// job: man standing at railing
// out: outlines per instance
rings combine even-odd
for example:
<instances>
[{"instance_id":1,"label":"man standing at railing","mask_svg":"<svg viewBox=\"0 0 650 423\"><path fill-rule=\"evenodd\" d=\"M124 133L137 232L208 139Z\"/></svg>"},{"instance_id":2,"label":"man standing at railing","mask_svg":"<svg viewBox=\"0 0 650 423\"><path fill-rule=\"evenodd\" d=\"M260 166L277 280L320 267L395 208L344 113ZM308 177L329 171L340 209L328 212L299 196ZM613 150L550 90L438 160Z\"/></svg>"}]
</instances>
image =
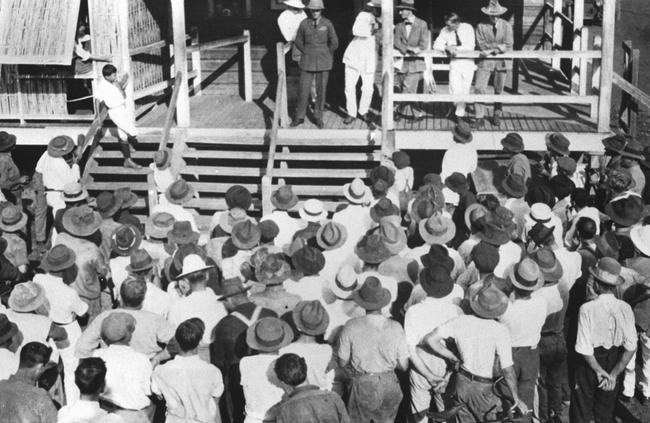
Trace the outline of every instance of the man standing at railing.
<instances>
[{"instance_id":1,"label":"man standing at railing","mask_svg":"<svg viewBox=\"0 0 650 423\"><path fill-rule=\"evenodd\" d=\"M476 38L482 59L478 61L478 69L476 73L475 90L476 94L488 94L488 86L490 77L494 74L494 88L495 94L502 94L507 74L512 68L512 59L493 59L489 57L500 53L504 53L513 49L513 31L512 24L500 17L508 10L499 4L498 0L490 0L488 6L480 9L488 17L488 21L479 23L476 30ZM476 111L476 121L473 126L478 129L485 124L486 105L478 103L475 105ZM494 106L493 125L499 126L503 112L501 103L496 102Z\"/></svg>"}]
</instances>

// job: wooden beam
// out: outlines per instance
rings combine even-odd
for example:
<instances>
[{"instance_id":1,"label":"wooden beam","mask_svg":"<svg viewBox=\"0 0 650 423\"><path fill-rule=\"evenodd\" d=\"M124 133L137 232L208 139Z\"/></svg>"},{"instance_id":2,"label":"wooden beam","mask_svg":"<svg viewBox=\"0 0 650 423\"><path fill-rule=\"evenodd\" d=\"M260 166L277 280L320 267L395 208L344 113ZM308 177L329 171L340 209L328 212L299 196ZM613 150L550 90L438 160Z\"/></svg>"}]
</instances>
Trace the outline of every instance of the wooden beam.
<instances>
[{"instance_id":1,"label":"wooden beam","mask_svg":"<svg viewBox=\"0 0 650 423\"><path fill-rule=\"evenodd\" d=\"M201 44L197 46L190 46L186 51L191 52L198 49L203 50L209 50L216 49L229 46L236 45L244 44L248 39L246 35L237 36L223 39L211 41Z\"/></svg>"},{"instance_id":2,"label":"wooden beam","mask_svg":"<svg viewBox=\"0 0 650 423\"><path fill-rule=\"evenodd\" d=\"M163 150L167 148L168 143L175 110L177 107L178 102L182 88L182 81L181 72L179 71L176 75L174 87L167 112L165 118L161 140L159 146L159 150Z\"/></svg>"},{"instance_id":3,"label":"wooden beam","mask_svg":"<svg viewBox=\"0 0 650 423\"><path fill-rule=\"evenodd\" d=\"M580 76L579 81L579 89L578 94L582 96L587 95L588 71L588 59L582 57L579 62L579 72ZM581 31L581 51L585 51L588 49L589 39L589 27L583 27Z\"/></svg>"},{"instance_id":4,"label":"wooden beam","mask_svg":"<svg viewBox=\"0 0 650 423\"><path fill-rule=\"evenodd\" d=\"M284 74L286 79L286 55L291 49L291 44L289 43L278 42L276 45L276 56L277 78L276 84L280 84L279 77ZM276 107L281 107L280 123L280 127L287 127L289 123L288 102L288 94L285 82L283 95L285 100L281 102L276 96Z\"/></svg>"},{"instance_id":5,"label":"wooden beam","mask_svg":"<svg viewBox=\"0 0 650 423\"><path fill-rule=\"evenodd\" d=\"M563 0L553 0L553 14L554 12L553 26L552 39L553 49L558 49L562 48L563 28L563 24L561 16L560 16L562 12ZM561 62L560 58L553 58L551 63L553 68L559 70Z\"/></svg>"},{"instance_id":6,"label":"wooden beam","mask_svg":"<svg viewBox=\"0 0 650 423\"><path fill-rule=\"evenodd\" d=\"M175 86L179 86L178 101L176 108L176 120L179 127L190 127L190 110L187 63L187 52L186 41L184 0L171 0L174 53L174 67L177 78L175 81Z\"/></svg>"},{"instance_id":7,"label":"wooden beam","mask_svg":"<svg viewBox=\"0 0 650 423\"><path fill-rule=\"evenodd\" d=\"M640 56L640 50L635 48L632 52L630 75L631 83L633 86L638 87L639 85ZM638 134L638 106L635 100L630 104L630 108L629 131L632 136L636 138Z\"/></svg>"},{"instance_id":8,"label":"wooden beam","mask_svg":"<svg viewBox=\"0 0 650 423\"><path fill-rule=\"evenodd\" d=\"M614 71L613 67L614 63L615 29L616 15L616 0L604 0L603 5L602 38L602 52L600 82L600 90L599 92L600 98L598 110L598 128L600 132L606 132L610 127L610 120L612 93L612 82L614 75Z\"/></svg>"},{"instance_id":9,"label":"wooden beam","mask_svg":"<svg viewBox=\"0 0 650 423\"><path fill-rule=\"evenodd\" d=\"M491 56L490 59L558 59L565 58L569 59L580 58L596 59L602 57L602 52L598 49L583 51L561 50L523 50L511 51ZM418 57L449 58L447 54L443 52L435 50L426 50L419 54ZM455 58L477 59L481 57L479 51L459 52ZM402 57L398 54L395 54L394 57Z\"/></svg>"},{"instance_id":10,"label":"wooden beam","mask_svg":"<svg viewBox=\"0 0 650 423\"><path fill-rule=\"evenodd\" d=\"M613 77L612 82L621 89L627 93L632 97L634 101L641 105L650 110L650 96L618 74L613 72Z\"/></svg>"},{"instance_id":11,"label":"wooden beam","mask_svg":"<svg viewBox=\"0 0 650 423\"><path fill-rule=\"evenodd\" d=\"M582 39L582 30L584 26L584 0L576 0L574 3L573 30L573 43L572 47L573 51L581 51L583 46ZM572 65L571 88L572 93L576 94L580 93L581 79L585 74L581 73L580 58L572 58Z\"/></svg>"},{"instance_id":12,"label":"wooden beam","mask_svg":"<svg viewBox=\"0 0 650 423\"><path fill-rule=\"evenodd\" d=\"M383 0L381 8L382 15L381 19L382 23L382 86L383 90L382 95L382 127L389 131L394 129L393 114L393 98L394 76L393 60L394 40L394 0Z\"/></svg>"},{"instance_id":13,"label":"wooden beam","mask_svg":"<svg viewBox=\"0 0 650 423\"><path fill-rule=\"evenodd\" d=\"M492 103L497 102L507 104L592 104L597 103L599 97L595 96L550 95L526 95L492 94L441 94L436 93L432 94L394 94L394 101L403 102L443 102Z\"/></svg>"},{"instance_id":14,"label":"wooden beam","mask_svg":"<svg viewBox=\"0 0 650 423\"><path fill-rule=\"evenodd\" d=\"M129 46L129 9L128 0L116 0L117 10L118 29L119 61L118 71L130 76L124 89L126 97L126 108L129 117L135 122L135 110L134 85L133 76L131 72L131 56Z\"/></svg>"},{"instance_id":15,"label":"wooden beam","mask_svg":"<svg viewBox=\"0 0 650 423\"><path fill-rule=\"evenodd\" d=\"M130 49L130 55L133 56L140 54L147 53L157 49L161 49L159 48L164 47L169 43L165 40L161 40L149 44L144 46L139 47Z\"/></svg>"},{"instance_id":16,"label":"wooden beam","mask_svg":"<svg viewBox=\"0 0 650 423\"><path fill-rule=\"evenodd\" d=\"M150 96L155 95L175 86L175 77L170 79L154 84L146 88L139 90L134 93L134 97L136 100ZM196 78L196 71L192 71L188 73L188 80L192 80Z\"/></svg>"},{"instance_id":17,"label":"wooden beam","mask_svg":"<svg viewBox=\"0 0 650 423\"><path fill-rule=\"evenodd\" d=\"M253 102L252 85L252 72L251 49L251 42L250 31L247 29L243 31L243 36L246 37L246 41L242 45L241 49L242 55L242 64L244 87L244 98L245 102Z\"/></svg>"},{"instance_id":18,"label":"wooden beam","mask_svg":"<svg viewBox=\"0 0 650 423\"><path fill-rule=\"evenodd\" d=\"M195 49L197 50L191 52L192 72L195 72L196 76L193 80L193 95L198 96L202 94L202 71L201 56L200 49ZM192 29L191 46L198 46L200 41L199 38L199 31L198 27L193 27Z\"/></svg>"}]
</instances>

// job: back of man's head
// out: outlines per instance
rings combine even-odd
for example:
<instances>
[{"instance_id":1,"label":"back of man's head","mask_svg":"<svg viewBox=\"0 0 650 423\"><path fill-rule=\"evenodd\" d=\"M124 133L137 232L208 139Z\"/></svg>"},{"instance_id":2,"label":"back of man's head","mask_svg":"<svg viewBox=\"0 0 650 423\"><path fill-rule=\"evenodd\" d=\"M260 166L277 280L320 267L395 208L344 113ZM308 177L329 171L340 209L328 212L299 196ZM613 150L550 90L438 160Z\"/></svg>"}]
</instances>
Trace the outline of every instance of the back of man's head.
<instances>
[{"instance_id":1,"label":"back of man's head","mask_svg":"<svg viewBox=\"0 0 650 423\"><path fill-rule=\"evenodd\" d=\"M107 370L104 362L101 358L93 357L81 359L77 368L75 371L75 383L79 389L82 395L98 395L103 391L105 383L105 378Z\"/></svg>"},{"instance_id":2,"label":"back of man's head","mask_svg":"<svg viewBox=\"0 0 650 423\"><path fill-rule=\"evenodd\" d=\"M571 195L571 199L576 208L581 209L588 206L590 202L590 197L587 191L583 188L576 188Z\"/></svg>"},{"instance_id":3,"label":"back of man's head","mask_svg":"<svg viewBox=\"0 0 650 423\"><path fill-rule=\"evenodd\" d=\"M591 240L595 237L597 230L597 226L594 220L590 218L586 217L581 217L576 224L576 228L579 238L583 240Z\"/></svg>"},{"instance_id":4,"label":"back of man's head","mask_svg":"<svg viewBox=\"0 0 650 423\"><path fill-rule=\"evenodd\" d=\"M117 68L114 65L110 64L106 64L102 69L102 75L105 77L107 77L117 72Z\"/></svg>"},{"instance_id":5,"label":"back of man's head","mask_svg":"<svg viewBox=\"0 0 650 423\"><path fill-rule=\"evenodd\" d=\"M48 363L52 352L52 349L46 345L38 342L31 342L24 345L20 353L19 367L32 369L40 365L44 365Z\"/></svg>"},{"instance_id":6,"label":"back of man's head","mask_svg":"<svg viewBox=\"0 0 650 423\"><path fill-rule=\"evenodd\" d=\"M305 382L307 374L307 367L305 359L295 354L289 353L281 356L276 361L274 369L279 380L290 386L295 387L300 385Z\"/></svg>"},{"instance_id":7,"label":"back of man's head","mask_svg":"<svg viewBox=\"0 0 650 423\"><path fill-rule=\"evenodd\" d=\"M201 319L195 318L191 318L181 323L176 330L175 336L180 348L184 352L188 352L197 348L205 332L205 325Z\"/></svg>"},{"instance_id":8,"label":"back of man's head","mask_svg":"<svg viewBox=\"0 0 650 423\"><path fill-rule=\"evenodd\" d=\"M136 308L142 305L143 300L144 300L147 288L145 280L133 278L128 278L121 284L120 291L121 299L123 306L127 307Z\"/></svg>"}]
</instances>

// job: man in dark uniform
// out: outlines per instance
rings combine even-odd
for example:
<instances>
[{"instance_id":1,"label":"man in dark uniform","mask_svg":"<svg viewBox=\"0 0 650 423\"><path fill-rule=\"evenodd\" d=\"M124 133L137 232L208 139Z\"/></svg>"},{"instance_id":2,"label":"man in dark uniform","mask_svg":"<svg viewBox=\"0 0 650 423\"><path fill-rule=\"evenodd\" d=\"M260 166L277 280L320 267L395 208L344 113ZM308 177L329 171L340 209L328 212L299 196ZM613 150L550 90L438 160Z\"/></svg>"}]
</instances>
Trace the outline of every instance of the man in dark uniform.
<instances>
[{"instance_id":1,"label":"man in dark uniform","mask_svg":"<svg viewBox=\"0 0 650 423\"><path fill-rule=\"evenodd\" d=\"M300 76L298 106L290 127L296 127L303 123L305 118L313 79L316 78L316 94L314 116L314 122L318 128L323 128L322 114L325 104L325 99L329 74L333 64L333 53L338 47L338 39L332 22L321 15L324 8L323 0L310 0L307 8L309 17L301 22L295 40L295 46L302 54L300 62L301 72Z\"/></svg>"}]
</instances>

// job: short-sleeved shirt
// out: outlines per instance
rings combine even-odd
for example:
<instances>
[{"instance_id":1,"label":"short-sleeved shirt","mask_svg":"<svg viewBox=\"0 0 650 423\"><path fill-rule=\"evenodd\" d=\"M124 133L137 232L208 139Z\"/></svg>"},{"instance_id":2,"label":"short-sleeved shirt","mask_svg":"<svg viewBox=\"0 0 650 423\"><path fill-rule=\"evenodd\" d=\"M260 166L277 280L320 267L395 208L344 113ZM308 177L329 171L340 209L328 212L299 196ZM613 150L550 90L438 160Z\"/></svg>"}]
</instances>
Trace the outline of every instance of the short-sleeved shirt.
<instances>
[{"instance_id":1,"label":"short-sleeved shirt","mask_svg":"<svg viewBox=\"0 0 650 423\"><path fill-rule=\"evenodd\" d=\"M263 217L260 221L271 220L278 225L279 231L274 240L274 246L282 247L287 244L290 244L295 233L299 230L303 229L305 225L300 219L292 218L286 211L276 210L271 213Z\"/></svg>"},{"instance_id":2,"label":"short-sleeved shirt","mask_svg":"<svg viewBox=\"0 0 650 423\"><path fill-rule=\"evenodd\" d=\"M443 180L455 172L461 173L466 176L472 173L476 170L478 163L478 156L476 148L471 143L465 144L455 143L444 154L442 162L442 167L440 175Z\"/></svg>"},{"instance_id":3,"label":"short-sleeved shirt","mask_svg":"<svg viewBox=\"0 0 650 423\"><path fill-rule=\"evenodd\" d=\"M203 343L208 344L211 342L212 333L216 325L228 314L223 303L219 301L215 293L210 289L206 289L202 291L193 292L187 296L180 299L171 305L168 316L168 320L176 327L186 320L193 318L200 318L205 325L205 330L203 339Z\"/></svg>"},{"instance_id":4,"label":"short-sleeved shirt","mask_svg":"<svg viewBox=\"0 0 650 423\"><path fill-rule=\"evenodd\" d=\"M0 380L6 380L17 371L19 363L19 358L16 354L5 348L0 348Z\"/></svg>"},{"instance_id":5,"label":"short-sleeved shirt","mask_svg":"<svg viewBox=\"0 0 650 423\"><path fill-rule=\"evenodd\" d=\"M547 304L545 298L541 297L533 297L529 299L516 299L509 304L505 314L498 320L508 328L511 337L512 347L529 347L536 348L541 337L541 331L547 317Z\"/></svg>"},{"instance_id":6,"label":"short-sleeved shirt","mask_svg":"<svg viewBox=\"0 0 650 423\"><path fill-rule=\"evenodd\" d=\"M245 411L247 416L260 421L274 417L271 413L274 405L281 401L284 392L281 388L274 370L274 365L278 355L260 354L242 358L239 365L241 377L241 384L243 389L245 400Z\"/></svg>"},{"instance_id":7,"label":"short-sleeved shirt","mask_svg":"<svg viewBox=\"0 0 650 423\"><path fill-rule=\"evenodd\" d=\"M512 346L509 331L505 325L494 320L482 319L473 315L463 315L446 323L438 328L439 335L443 338L453 338L458 349L463 367L474 375L492 379L494 371L495 356L498 356L502 368L507 368L513 366L512 353Z\"/></svg>"},{"instance_id":8,"label":"short-sleeved shirt","mask_svg":"<svg viewBox=\"0 0 650 423\"><path fill-rule=\"evenodd\" d=\"M279 355L292 353L304 358L307 365L307 377L306 382L311 385L315 385L322 389L331 390L334 377L334 371L329 369L331 363L333 358L333 351L331 346L327 344L309 343L294 342L285 347L280 350Z\"/></svg>"},{"instance_id":9,"label":"short-sleeved shirt","mask_svg":"<svg viewBox=\"0 0 650 423\"><path fill-rule=\"evenodd\" d=\"M124 419L115 414L110 414L106 411L101 409L98 401L89 401L79 399L71 405L68 405L61 408L58 413L58 423L125 423Z\"/></svg>"},{"instance_id":10,"label":"short-sleeved shirt","mask_svg":"<svg viewBox=\"0 0 650 423\"><path fill-rule=\"evenodd\" d=\"M77 292L64 283L61 278L48 274L36 274L32 280L39 284L44 290L50 305L49 317L58 324L65 325L73 322L77 316L83 316L88 310L88 304L81 300Z\"/></svg>"},{"instance_id":11,"label":"short-sleeved shirt","mask_svg":"<svg viewBox=\"0 0 650 423\"><path fill-rule=\"evenodd\" d=\"M36 166L35 171L42 174L43 184L46 190L53 190L62 191L66 184L71 183L78 182L80 178L80 170L78 164L68 165L64 158L60 157L52 157L46 150L40 158Z\"/></svg>"},{"instance_id":12,"label":"short-sleeved shirt","mask_svg":"<svg viewBox=\"0 0 650 423\"><path fill-rule=\"evenodd\" d=\"M140 410L150 405L151 386L152 366L147 356L134 350L130 346L112 344L108 347L97 350L93 353L93 357L98 357L104 360L107 369L106 378L106 388L104 392L104 397L119 407L131 410Z\"/></svg>"},{"instance_id":13,"label":"short-sleeved shirt","mask_svg":"<svg viewBox=\"0 0 650 423\"><path fill-rule=\"evenodd\" d=\"M98 81L95 96L99 101L103 101L108 108L110 109L122 106L125 106L126 100L124 93L114 84L110 82L103 78Z\"/></svg>"},{"instance_id":14,"label":"short-sleeved shirt","mask_svg":"<svg viewBox=\"0 0 650 423\"><path fill-rule=\"evenodd\" d=\"M393 371L401 360L408 359L409 354L404 331L398 323L381 315L367 315L362 317L354 318L346 323L340 335L337 354L340 360L348 363L348 367L356 374L361 375L369 373L380 373Z\"/></svg>"},{"instance_id":15,"label":"short-sleeved shirt","mask_svg":"<svg viewBox=\"0 0 650 423\"><path fill-rule=\"evenodd\" d=\"M418 345L426 335L441 325L463 314L459 306L453 302L452 295L441 298L428 297L421 302L410 306L405 314L404 327L407 345L410 347L414 347Z\"/></svg>"},{"instance_id":16,"label":"short-sleeved shirt","mask_svg":"<svg viewBox=\"0 0 650 423\"><path fill-rule=\"evenodd\" d=\"M57 421L57 410L47 392L22 379L13 375L8 380L0 381L0 421L5 422L40 422L49 423Z\"/></svg>"}]
</instances>

